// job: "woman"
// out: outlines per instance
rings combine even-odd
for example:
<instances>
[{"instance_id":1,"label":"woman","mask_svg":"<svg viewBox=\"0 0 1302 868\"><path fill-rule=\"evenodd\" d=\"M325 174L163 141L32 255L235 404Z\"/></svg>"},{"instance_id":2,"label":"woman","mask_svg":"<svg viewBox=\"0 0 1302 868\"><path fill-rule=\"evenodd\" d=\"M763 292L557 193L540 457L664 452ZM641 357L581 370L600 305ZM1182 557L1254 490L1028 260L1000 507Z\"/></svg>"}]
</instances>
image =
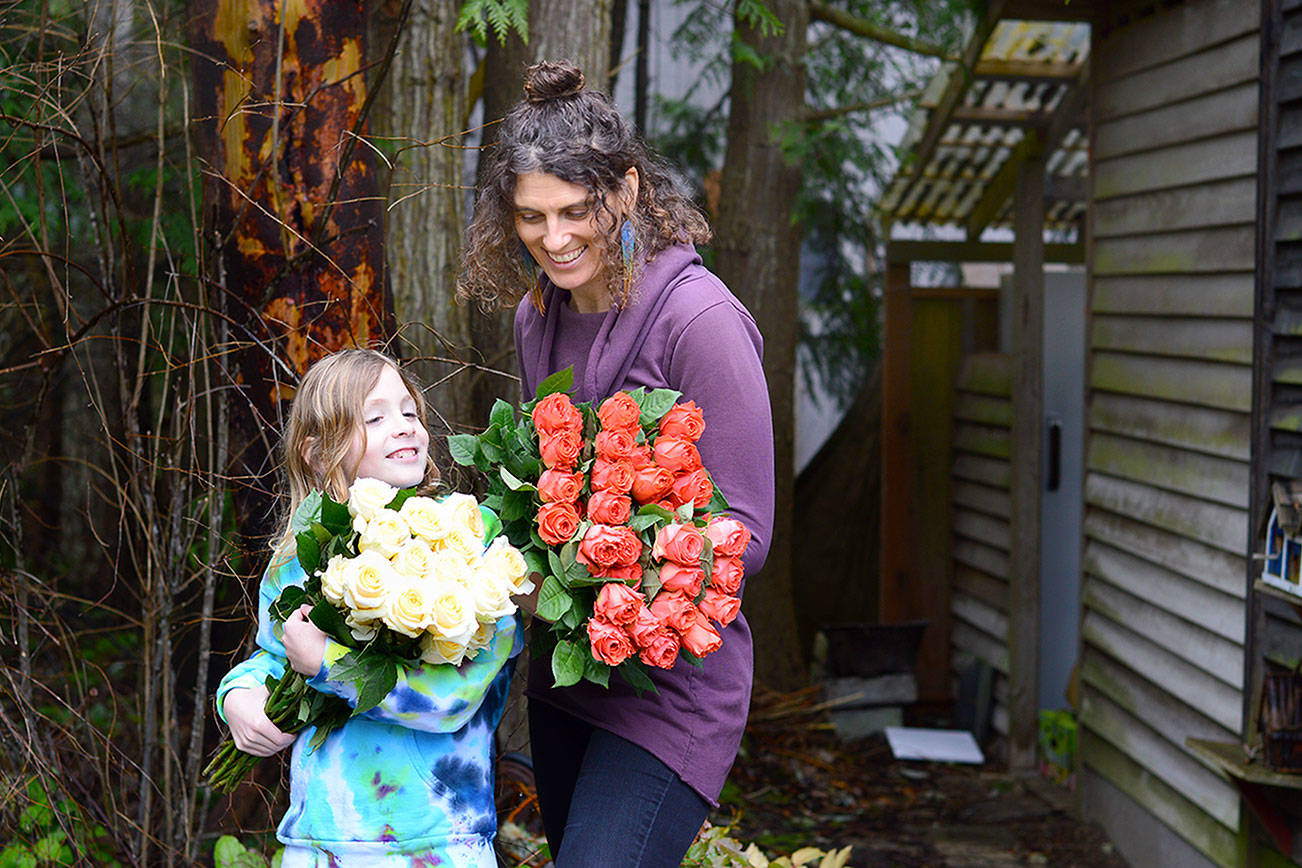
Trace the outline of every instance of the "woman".
<instances>
[{"instance_id":1,"label":"woman","mask_svg":"<svg viewBox=\"0 0 1302 868\"><path fill-rule=\"evenodd\" d=\"M600 400L621 389L668 387L703 409L707 429L698 444L701 459L754 537L744 557L747 575L758 572L768 547L773 507L772 425L761 360L762 342L753 318L718 279L704 268L692 244L709 240L708 223L602 94L585 90L582 73L569 64L544 62L528 70L524 99L506 116L481 182L459 281L460 292L487 304L518 300L514 337L526 397L551 373L572 366L576 401ZM751 636L744 616L724 629L722 647L697 666L681 660L672 670L651 672L658 692L638 695L618 677L605 689L586 683L556 689L546 660L533 661L528 684L531 749L543 823L557 866L677 866L718 797L737 751L747 715L753 668Z\"/></svg>"}]
</instances>

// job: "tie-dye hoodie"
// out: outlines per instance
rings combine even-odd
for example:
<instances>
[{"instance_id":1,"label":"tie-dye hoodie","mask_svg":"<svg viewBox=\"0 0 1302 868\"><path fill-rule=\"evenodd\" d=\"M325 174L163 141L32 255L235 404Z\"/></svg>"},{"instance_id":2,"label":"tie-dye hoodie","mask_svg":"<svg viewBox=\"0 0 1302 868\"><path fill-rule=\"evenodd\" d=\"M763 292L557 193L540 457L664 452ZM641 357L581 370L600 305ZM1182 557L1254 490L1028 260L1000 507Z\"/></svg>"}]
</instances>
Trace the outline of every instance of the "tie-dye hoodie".
<instances>
[{"instance_id":1,"label":"tie-dye hoodie","mask_svg":"<svg viewBox=\"0 0 1302 868\"><path fill-rule=\"evenodd\" d=\"M349 868L356 866L440 866L496 868L492 844L496 829L492 759L493 734L504 708L512 667L507 665L523 645L515 616L501 618L491 645L461 666L427 665L401 672L395 688L380 704L329 735L318 750L309 746L315 727L305 728L293 745L289 806L276 835L286 846L282 866ZM286 586L303 582L306 576L296 558L272 562L262 580L259 593L258 652L233 668L221 681L216 695L219 713L230 689L262 685L268 675L281 676L287 664L283 644L272 632L268 609ZM329 680L328 667L348 650L329 638L323 666L308 685L356 703L351 685Z\"/></svg>"}]
</instances>

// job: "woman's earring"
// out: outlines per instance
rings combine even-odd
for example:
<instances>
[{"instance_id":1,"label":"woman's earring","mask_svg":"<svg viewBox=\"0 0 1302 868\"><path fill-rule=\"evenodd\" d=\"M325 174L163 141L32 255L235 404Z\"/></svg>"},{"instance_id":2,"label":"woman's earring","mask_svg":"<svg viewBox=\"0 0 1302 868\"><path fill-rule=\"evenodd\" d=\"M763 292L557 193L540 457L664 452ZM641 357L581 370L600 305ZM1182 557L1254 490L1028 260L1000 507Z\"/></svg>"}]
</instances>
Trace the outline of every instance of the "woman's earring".
<instances>
[{"instance_id":1,"label":"woman's earring","mask_svg":"<svg viewBox=\"0 0 1302 868\"><path fill-rule=\"evenodd\" d=\"M631 291L633 276L633 262L636 242L635 229L630 220L626 218L622 225L620 234L623 265L623 285L625 300L627 300Z\"/></svg>"}]
</instances>

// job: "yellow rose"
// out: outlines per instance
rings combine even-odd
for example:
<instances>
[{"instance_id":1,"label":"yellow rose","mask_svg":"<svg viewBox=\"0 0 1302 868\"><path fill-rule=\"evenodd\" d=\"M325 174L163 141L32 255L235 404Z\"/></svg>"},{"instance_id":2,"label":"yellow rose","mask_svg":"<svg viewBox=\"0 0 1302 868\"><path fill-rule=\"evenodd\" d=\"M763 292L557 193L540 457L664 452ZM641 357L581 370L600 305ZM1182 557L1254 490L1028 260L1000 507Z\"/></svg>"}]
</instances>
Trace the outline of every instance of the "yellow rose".
<instances>
[{"instance_id":1,"label":"yellow rose","mask_svg":"<svg viewBox=\"0 0 1302 868\"><path fill-rule=\"evenodd\" d=\"M355 619L361 622L382 617L385 602L392 591L398 584L396 573L388 559L376 552L367 551L349 560L343 596L344 604L353 612Z\"/></svg>"},{"instance_id":2,"label":"yellow rose","mask_svg":"<svg viewBox=\"0 0 1302 868\"><path fill-rule=\"evenodd\" d=\"M428 543L420 539L410 538L401 544L397 552L390 558L397 572L409 582L423 581L430 573L434 557L434 553Z\"/></svg>"},{"instance_id":3,"label":"yellow rose","mask_svg":"<svg viewBox=\"0 0 1302 868\"><path fill-rule=\"evenodd\" d=\"M463 526L454 526L443 542L446 549L454 552L467 561L476 560L483 554L481 538L473 535Z\"/></svg>"},{"instance_id":4,"label":"yellow rose","mask_svg":"<svg viewBox=\"0 0 1302 868\"><path fill-rule=\"evenodd\" d=\"M478 627L478 623L475 614L473 597L467 588L457 583L441 583L431 595L431 624L427 629L438 638L463 643L468 640Z\"/></svg>"},{"instance_id":5,"label":"yellow rose","mask_svg":"<svg viewBox=\"0 0 1302 868\"><path fill-rule=\"evenodd\" d=\"M380 509L367 520L365 528L359 532L358 546L359 552L376 551L388 558L393 557L398 551L402 543L411 537L410 530L397 511L385 509Z\"/></svg>"},{"instance_id":6,"label":"yellow rose","mask_svg":"<svg viewBox=\"0 0 1302 868\"><path fill-rule=\"evenodd\" d=\"M496 631L496 626L495 622L488 622L484 623L480 623L478 627L467 644L467 656L473 658L481 650L491 645L493 637Z\"/></svg>"},{"instance_id":7,"label":"yellow rose","mask_svg":"<svg viewBox=\"0 0 1302 868\"><path fill-rule=\"evenodd\" d=\"M422 538L431 543L441 542L448 534L450 513L440 504L431 498L422 496L413 496L404 501L399 511L408 524L413 534Z\"/></svg>"},{"instance_id":8,"label":"yellow rose","mask_svg":"<svg viewBox=\"0 0 1302 868\"><path fill-rule=\"evenodd\" d=\"M330 560L322 575L321 582L322 593L328 602L338 605L343 599L348 572L348 563L351 559L341 555L335 555Z\"/></svg>"},{"instance_id":9,"label":"yellow rose","mask_svg":"<svg viewBox=\"0 0 1302 868\"><path fill-rule=\"evenodd\" d=\"M451 494L442 503L451 512L451 521L454 527L460 526L465 529L465 534L478 542L482 541L484 533L484 521L477 502L474 497L466 494Z\"/></svg>"},{"instance_id":10,"label":"yellow rose","mask_svg":"<svg viewBox=\"0 0 1302 868\"><path fill-rule=\"evenodd\" d=\"M366 642L375 637L379 633L379 628L377 622L372 620L359 620L350 614L345 618L346 624L350 627L350 632L354 639L360 642Z\"/></svg>"},{"instance_id":11,"label":"yellow rose","mask_svg":"<svg viewBox=\"0 0 1302 868\"><path fill-rule=\"evenodd\" d=\"M380 480L371 478L358 478L351 487L347 504L350 514L368 519L377 512L386 507L396 496L398 489Z\"/></svg>"},{"instance_id":12,"label":"yellow rose","mask_svg":"<svg viewBox=\"0 0 1302 868\"><path fill-rule=\"evenodd\" d=\"M382 619L384 624L396 632L414 638L420 635L430 625L430 613L426 594L421 588L414 585L408 585L390 597Z\"/></svg>"},{"instance_id":13,"label":"yellow rose","mask_svg":"<svg viewBox=\"0 0 1302 868\"><path fill-rule=\"evenodd\" d=\"M529 593L533 588L533 583L529 578L529 569L524 557L505 537L499 536L492 543L483 556L484 565L497 574L500 578L511 586L511 593L516 594Z\"/></svg>"},{"instance_id":14,"label":"yellow rose","mask_svg":"<svg viewBox=\"0 0 1302 868\"><path fill-rule=\"evenodd\" d=\"M432 581L441 584L453 584L466 585L469 581L471 567L466 557L454 549L450 548L443 548L433 552L428 575Z\"/></svg>"},{"instance_id":15,"label":"yellow rose","mask_svg":"<svg viewBox=\"0 0 1302 868\"><path fill-rule=\"evenodd\" d=\"M441 639L427 632L422 638L421 645L421 659L425 662L433 664L440 664L447 663L455 666L460 664L466 657L466 648L463 642Z\"/></svg>"},{"instance_id":16,"label":"yellow rose","mask_svg":"<svg viewBox=\"0 0 1302 868\"><path fill-rule=\"evenodd\" d=\"M511 599L512 586L493 570L481 565L472 575L471 588L477 621L494 623L501 617L514 613L517 607Z\"/></svg>"}]
</instances>

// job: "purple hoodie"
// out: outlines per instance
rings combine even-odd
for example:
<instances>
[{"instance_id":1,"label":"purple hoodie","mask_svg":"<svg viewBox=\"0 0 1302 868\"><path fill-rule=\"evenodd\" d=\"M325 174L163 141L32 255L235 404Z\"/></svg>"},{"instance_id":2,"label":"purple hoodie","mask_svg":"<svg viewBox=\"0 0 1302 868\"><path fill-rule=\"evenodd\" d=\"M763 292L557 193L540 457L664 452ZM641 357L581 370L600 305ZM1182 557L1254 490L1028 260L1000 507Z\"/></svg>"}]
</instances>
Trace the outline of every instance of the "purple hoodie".
<instances>
[{"instance_id":1,"label":"purple hoodie","mask_svg":"<svg viewBox=\"0 0 1302 868\"><path fill-rule=\"evenodd\" d=\"M753 318L718 278L705 269L692 246L683 243L664 250L646 265L632 303L623 309L583 315L568 308L569 294L543 279L544 317L525 299L515 316L515 340L524 394L531 399L539 383L551 373L572 365L575 375L574 401L599 401L622 389L667 387L682 392L681 401L693 400L704 413L705 431L697 446L705 466L730 503L730 512L752 531L752 541L743 558L747 575L754 575L764 563L772 529L774 481L771 411L761 363L762 340ZM549 660L532 661L526 694L636 743L663 761L708 802L715 804L737 752L747 716L753 671L752 638L743 614L722 631L723 645L698 667L681 659L672 670L650 669L659 693L638 695L616 674L607 689L585 682L566 688L553 688Z\"/></svg>"}]
</instances>

